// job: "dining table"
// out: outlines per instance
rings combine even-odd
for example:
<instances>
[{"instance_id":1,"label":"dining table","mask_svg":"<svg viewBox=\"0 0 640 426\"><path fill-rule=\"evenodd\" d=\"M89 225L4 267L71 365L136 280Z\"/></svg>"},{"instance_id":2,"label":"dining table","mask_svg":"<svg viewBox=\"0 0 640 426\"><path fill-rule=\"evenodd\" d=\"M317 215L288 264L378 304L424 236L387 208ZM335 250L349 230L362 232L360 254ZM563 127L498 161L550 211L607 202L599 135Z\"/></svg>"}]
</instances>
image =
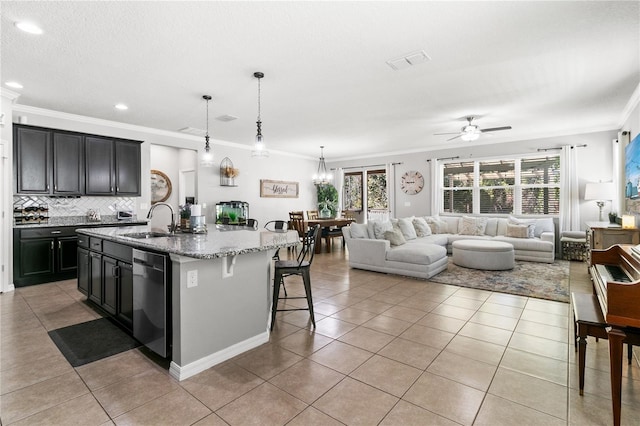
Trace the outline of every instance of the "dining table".
<instances>
[{"instance_id":1,"label":"dining table","mask_svg":"<svg viewBox=\"0 0 640 426\"><path fill-rule=\"evenodd\" d=\"M316 225L320 225L321 229L320 235L322 235L322 231L326 228L328 232L328 230L333 227L341 228L355 222L355 220L350 218L328 218L308 219L305 221L306 227L312 227ZM321 253L321 241L316 241L315 252L317 253ZM331 245L329 239L326 239L327 252L331 252Z\"/></svg>"}]
</instances>

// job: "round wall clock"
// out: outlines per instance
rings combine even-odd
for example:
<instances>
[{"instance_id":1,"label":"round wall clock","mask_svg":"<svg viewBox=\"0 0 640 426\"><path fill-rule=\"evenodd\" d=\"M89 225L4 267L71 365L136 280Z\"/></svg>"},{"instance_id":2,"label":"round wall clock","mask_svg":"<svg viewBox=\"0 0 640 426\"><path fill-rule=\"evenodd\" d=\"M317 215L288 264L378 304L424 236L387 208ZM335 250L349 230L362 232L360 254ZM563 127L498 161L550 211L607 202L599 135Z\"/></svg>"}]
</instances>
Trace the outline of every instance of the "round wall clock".
<instances>
[{"instance_id":1,"label":"round wall clock","mask_svg":"<svg viewBox=\"0 0 640 426\"><path fill-rule=\"evenodd\" d=\"M424 179L421 173L417 171L406 171L402 176L400 185L403 192L410 195L414 195L418 193L423 189L424 185Z\"/></svg>"}]
</instances>

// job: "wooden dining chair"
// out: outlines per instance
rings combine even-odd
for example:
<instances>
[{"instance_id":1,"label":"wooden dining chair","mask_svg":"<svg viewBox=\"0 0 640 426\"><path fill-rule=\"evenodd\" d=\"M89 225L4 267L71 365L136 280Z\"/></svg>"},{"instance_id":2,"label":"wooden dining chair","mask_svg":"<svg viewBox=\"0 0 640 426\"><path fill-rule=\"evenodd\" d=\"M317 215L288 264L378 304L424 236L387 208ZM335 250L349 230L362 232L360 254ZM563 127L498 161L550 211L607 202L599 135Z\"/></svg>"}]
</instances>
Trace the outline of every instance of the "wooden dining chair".
<instances>
[{"instance_id":1,"label":"wooden dining chair","mask_svg":"<svg viewBox=\"0 0 640 426\"><path fill-rule=\"evenodd\" d=\"M307 219L311 220L315 220L318 219L318 211L316 210L308 210L307 213Z\"/></svg>"}]
</instances>

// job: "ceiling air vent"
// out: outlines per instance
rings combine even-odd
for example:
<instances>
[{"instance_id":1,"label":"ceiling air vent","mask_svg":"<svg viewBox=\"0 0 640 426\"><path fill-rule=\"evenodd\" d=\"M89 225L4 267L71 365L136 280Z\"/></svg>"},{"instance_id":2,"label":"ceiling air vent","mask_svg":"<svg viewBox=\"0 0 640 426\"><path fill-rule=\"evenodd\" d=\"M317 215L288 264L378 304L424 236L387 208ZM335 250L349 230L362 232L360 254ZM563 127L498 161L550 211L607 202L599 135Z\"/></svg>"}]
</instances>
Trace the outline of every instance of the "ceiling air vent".
<instances>
[{"instance_id":1,"label":"ceiling air vent","mask_svg":"<svg viewBox=\"0 0 640 426\"><path fill-rule=\"evenodd\" d=\"M180 132L198 136L204 136L206 132L204 130L196 128L190 127L186 127L178 130Z\"/></svg>"},{"instance_id":2,"label":"ceiling air vent","mask_svg":"<svg viewBox=\"0 0 640 426\"><path fill-rule=\"evenodd\" d=\"M412 66L422 64L427 62L431 60L424 50L409 53L401 57L389 60L386 62L392 69L397 70L408 68Z\"/></svg>"},{"instance_id":3,"label":"ceiling air vent","mask_svg":"<svg viewBox=\"0 0 640 426\"><path fill-rule=\"evenodd\" d=\"M216 117L216 119L223 122L227 122L232 121L238 119L238 117L226 114L227 115L223 115Z\"/></svg>"}]
</instances>

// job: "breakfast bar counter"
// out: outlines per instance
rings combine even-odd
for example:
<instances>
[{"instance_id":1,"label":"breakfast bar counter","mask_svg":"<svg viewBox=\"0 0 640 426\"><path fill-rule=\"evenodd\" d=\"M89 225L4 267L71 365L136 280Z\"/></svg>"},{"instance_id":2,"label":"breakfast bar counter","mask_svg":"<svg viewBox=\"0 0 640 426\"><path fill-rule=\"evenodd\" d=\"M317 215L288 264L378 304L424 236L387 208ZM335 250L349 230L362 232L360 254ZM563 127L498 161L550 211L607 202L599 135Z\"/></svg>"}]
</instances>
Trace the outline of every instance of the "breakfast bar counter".
<instances>
[{"instance_id":1,"label":"breakfast bar counter","mask_svg":"<svg viewBox=\"0 0 640 426\"><path fill-rule=\"evenodd\" d=\"M78 229L79 234L88 236L91 243L100 241L107 245L117 244L121 246L165 255L169 258L167 282L170 289L168 302L170 331L168 337L170 344L170 374L179 380L185 379L225 360L267 342L269 338L269 322L272 257L277 249L299 245L299 238L296 231L276 232L239 227L214 225L206 234L168 234L154 231L147 226ZM136 306L134 299L134 318Z\"/></svg>"}]
</instances>

